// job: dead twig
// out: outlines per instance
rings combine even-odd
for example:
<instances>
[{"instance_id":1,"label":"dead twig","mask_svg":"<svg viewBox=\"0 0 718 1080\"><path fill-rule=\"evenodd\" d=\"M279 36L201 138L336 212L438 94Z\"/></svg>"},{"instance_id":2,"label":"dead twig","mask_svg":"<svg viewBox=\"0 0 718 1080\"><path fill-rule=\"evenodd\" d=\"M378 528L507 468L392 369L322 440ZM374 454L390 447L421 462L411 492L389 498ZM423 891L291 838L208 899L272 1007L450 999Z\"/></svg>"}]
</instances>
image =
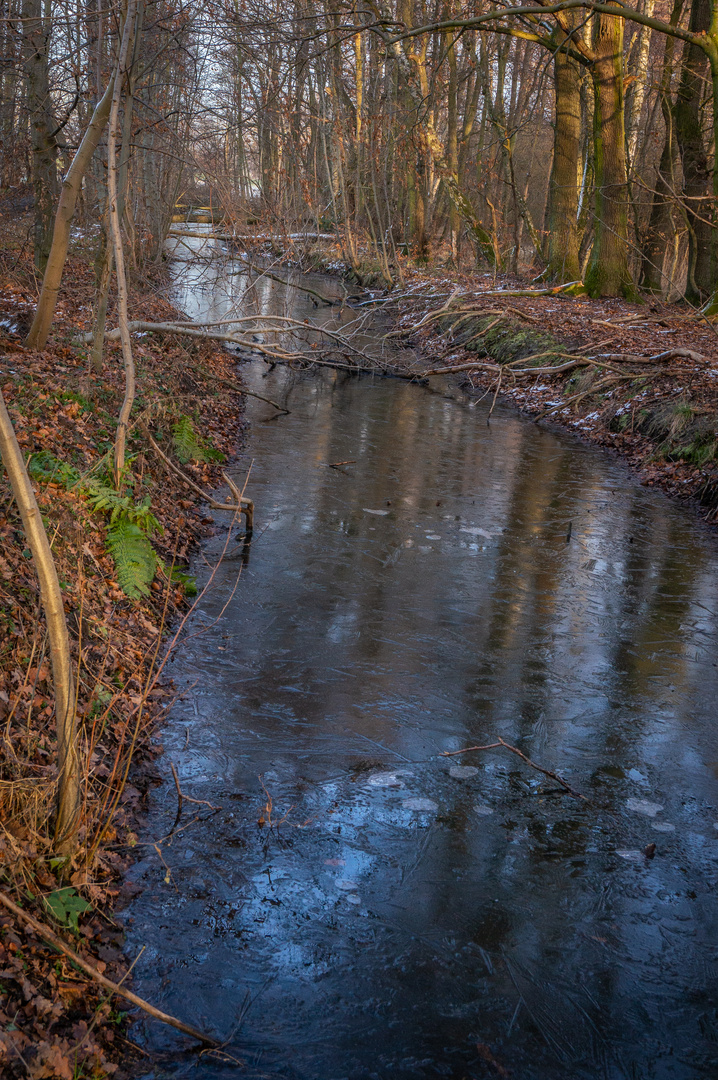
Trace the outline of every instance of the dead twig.
<instances>
[{"instance_id":1,"label":"dead twig","mask_svg":"<svg viewBox=\"0 0 718 1080\"><path fill-rule=\"evenodd\" d=\"M480 746L469 747L461 750L451 752L447 751L443 752L443 756L453 756L468 752L495 748L502 746L522 759L526 764L557 782L570 794L574 797L588 802L586 797L571 787L560 775L537 764L516 747L498 737L497 742Z\"/></svg>"},{"instance_id":2,"label":"dead twig","mask_svg":"<svg viewBox=\"0 0 718 1080\"><path fill-rule=\"evenodd\" d=\"M290 410L285 407L266 397L244 387L240 384L232 380L212 372L200 365L195 365L195 370L202 372L215 382L224 385L240 394L251 397L269 404L275 408L279 413L290 414Z\"/></svg>"},{"instance_id":3,"label":"dead twig","mask_svg":"<svg viewBox=\"0 0 718 1080\"><path fill-rule=\"evenodd\" d=\"M177 814L181 814L182 806L185 801L197 805L204 805L215 811L223 809L206 800L198 800L184 794L181 789L177 772L174 763L171 763L171 768L178 796L179 809Z\"/></svg>"},{"instance_id":4,"label":"dead twig","mask_svg":"<svg viewBox=\"0 0 718 1080\"><path fill-rule=\"evenodd\" d=\"M503 369L499 371L499 374L496 387L491 406L487 418L487 426L489 423L492 415L496 404L497 399L501 386L503 371Z\"/></svg>"},{"instance_id":5,"label":"dead twig","mask_svg":"<svg viewBox=\"0 0 718 1080\"><path fill-rule=\"evenodd\" d=\"M235 499L235 503L221 503L214 499L177 467L161 449L145 426L144 432L151 446L169 468L206 501L211 508L227 511L237 514L245 513L246 519L246 526L248 534L253 527L253 519L254 505L252 500L241 495L236 487L226 473L222 473L223 478L229 487Z\"/></svg>"},{"instance_id":6,"label":"dead twig","mask_svg":"<svg viewBox=\"0 0 718 1080\"><path fill-rule=\"evenodd\" d=\"M42 939L66 956L86 974L111 993L123 997L159 1021L178 1030L205 1045L216 1047L218 1042L197 1029L162 1011L129 990L107 978L81 956L67 945L59 936L13 902L4 893L0 892L0 902L9 912L32 928Z\"/></svg>"}]
</instances>

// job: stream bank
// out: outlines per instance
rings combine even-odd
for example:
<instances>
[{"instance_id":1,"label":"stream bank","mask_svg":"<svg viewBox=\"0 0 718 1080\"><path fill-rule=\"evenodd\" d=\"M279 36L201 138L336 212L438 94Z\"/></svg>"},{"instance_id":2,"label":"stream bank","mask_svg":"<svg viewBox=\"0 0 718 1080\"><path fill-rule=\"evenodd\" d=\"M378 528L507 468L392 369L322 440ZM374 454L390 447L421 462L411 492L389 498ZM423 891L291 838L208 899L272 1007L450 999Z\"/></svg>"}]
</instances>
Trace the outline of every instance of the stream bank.
<instances>
[{"instance_id":1,"label":"stream bank","mask_svg":"<svg viewBox=\"0 0 718 1080\"><path fill-rule=\"evenodd\" d=\"M571 432L583 441L616 452L636 470L642 482L689 503L707 521L714 522L718 511L718 337L714 326L676 304L631 304L621 299L591 300L584 296L565 295L559 290L534 290L510 279L480 286L476 279L430 281L422 274L398 300L389 295L381 306L394 314L400 338L420 350L422 359L414 370L460 367L459 382L474 399L498 394L525 414ZM430 315L448 303L448 310L436 319Z\"/></svg>"},{"instance_id":2,"label":"stream bank","mask_svg":"<svg viewBox=\"0 0 718 1080\"><path fill-rule=\"evenodd\" d=\"M172 699L171 681L154 681L169 634L189 612L195 591L187 560L214 528L202 498L157 458L140 426L133 426L128 439L129 467L120 496L113 494L105 469L123 390L119 345L107 343L103 372L91 372L86 353L71 342L87 326L94 293L94 240L78 237L68 265L51 343L39 354L21 346L37 297L37 283L24 241L26 223L5 221L0 255L0 361L3 393L46 521L63 590L77 674L80 732L87 758L79 855L70 861L53 859L49 820L55 788L53 692L42 617L38 617L37 581L4 470L0 481L0 889L54 930L109 978L119 982L128 972L116 913L131 894L124 881L151 786L157 782L158 726ZM135 1077L135 1051L128 1040L126 1010L20 921L0 907L0 1072L3 1077ZM221 485L223 464L235 451L242 429L242 400L233 358L215 344L169 341L145 335L135 340L139 401L135 411L178 466L207 492ZM136 286L131 300L134 314L147 319L177 318L177 310L165 299L168 281L161 271ZM141 533L127 532L145 566L138 579L113 540L113 518L137 523ZM132 771L128 782L122 781L133 739Z\"/></svg>"},{"instance_id":3,"label":"stream bank","mask_svg":"<svg viewBox=\"0 0 718 1080\"><path fill-rule=\"evenodd\" d=\"M449 268L429 270L405 265L394 288L387 292L376 266L367 264L357 276L342 260L335 245L292 243L259 245L255 248L265 257L291 267L319 270L349 282L359 281L396 336L416 356L396 366L403 375L417 375L438 367L464 367L454 379L475 401L486 395L511 402L524 414L570 432L585 442L612 451L628 462L646 486L655 487L688 504L705 520L714 523L718 512L718 335L715 325L680 303L666 304L648 294L641 303L615 299L592 300L574 287L565 292L503 274L457 273ZM594 357L596 365L569 366L568 359ZM604 377L613 365L620 377L610 386ZM536 368L517 378L511 367ZM448 309L441 319L430 317L446 304ZM494 370L481 369L486 360Z\"/></svg>"}]
</instances>

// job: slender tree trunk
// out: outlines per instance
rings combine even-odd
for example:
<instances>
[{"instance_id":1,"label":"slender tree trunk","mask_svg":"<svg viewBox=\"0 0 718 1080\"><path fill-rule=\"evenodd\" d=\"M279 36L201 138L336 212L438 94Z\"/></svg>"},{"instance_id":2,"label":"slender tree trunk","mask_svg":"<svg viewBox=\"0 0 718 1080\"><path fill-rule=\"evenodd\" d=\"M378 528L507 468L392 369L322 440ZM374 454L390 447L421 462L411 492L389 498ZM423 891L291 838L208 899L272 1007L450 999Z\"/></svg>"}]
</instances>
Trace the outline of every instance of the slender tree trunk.
<instances>
[{"instance_id":1,"label":"slender tree trunk","mask_svg":"<svg viewBox=\"0 0 718 1080\"><path fill-rule=\"evenodd\" d=\"M125 377L125 393L119 416L114 449L114 478L116 486L120 486L125 460L126 433L135 395L135 369L128 323L128 298L122 235L119 209L118 178L120 166L117 151L122 134L120 123L120 108L136 14L138 0L129 0L118 60L109 121L108 152L108 187L109 215L117 282L118 324L120 331Z\"/></svg>"},{"instance_id":2,"label":"slender tree trunk","mask_svg":"<svg viewBox=\"0 0 718 1080\"><path fill-rule=\"evenodd\" d=\"M661 295L671 283L664 276L664 264L671 254L674 234L676 230L673 207L676 175L679 159L674 128L674 117L670 102L663 101L662 106L666 128L663 147L655 182L648 230L642 251L642 286Z\"/></svg>"},{"instance_id":3,"label":"slender tree trunk","mask_svg":"<svg viewBox=\"0 0 718 1080\"><path fill-rule=\"evenodd\" d=\"M639 36L638 53L634 78L631 88L630 108L628 113L627 132L628 168L635 171L643 106L649 86L648 73L650 47L652 30L644 26L639 28ZM654 14L655 0L645 0L643 7L643 14L650 18Z\"/></svg>"},{"instance_id":4,"label":"slender tree trunk","mask_svg":"<svg viewBox=\"0 0 718 1080\"><path fill-rule=\"evenodd\" d=\"M712 194L711 221L718 207L718 0L713 0L709 33L706 36L706 50L710 65L710 76L712 96L713 151ZM703 311L704 315L714 319L718 314L718 275L716 271L715 230L713 230L711 255L712 269L712 293Z\"/></svg>"},{"instance_id":5,"label":"slender tree trunk","mask_svg":"<svg viewBox=\"0 0 718 1080\"><path fill-rule=\"evenodd\" d=\"M459 168L458 139L458 80L456 50L453 40L453 32L449 31L444 35L449 67L449 75L447 109L447 163L452 175L456 176L458 184ZM449 221L451 260L453 265L458 267L459 259L459 233L461 217L455 200L450 196Z\"/></svg>"},{"instance_id":6,"label":"slender tree trunk","mask_svg":"<svg viewBox=\"0 0 718 1080\"><path fill-rule=\"evenodd\" d=\"M709 60L704 48L692 43L685 46L679 86L674 110L676 135L681 155L684 180L683 188L689 225L689 259L686 298L692 302L702 302L710 293L714 284L712 275L713 217L710 165L703 135L704 100L709 69ZM698 33L708 31L711 18L711 0L693 0L690 17L690 29Z\"/></svg>"},{"instance_id":7,"label":"slender tree trunk","mask_svg":"<svg viewBox=\"0 0 718 1080\"><path fill-rule=\"evenodd\" d=\"M57 740L58 789L56 806L55 835L56 848L62 854L69 854L74 848L79 806L80 784L80 764L77 749L74 679L62 593L43 521L3 397L0 390L0 454L9 478L39 579L41 600L45 616L49 641L54 684Z\"/></svg>"},{"instance_id":8,"label":"slender tree trunk","mask_svg":"<svg viewBox=\"0 0 718 1080\"><path fill-rule=\"evenodd\" d=\"M63 182L52 238L40 295L33 322L25 342L25 347L42 349L46 343L51 329L70 239L70 228L83 178L98 144L109 115L112 98L113 80L111 80L103 96L96 106L93 116Z\"/></svg>"},{"instance_id":9,"label":"slender tree trunk","mask_svg":"<svg viewBox=\"0 0 718 1080\"><path fill-rule=\"evenodd\" d=\"M108 235L107 222L105 219L102 232L103 238L100 265L95 303L95 311L93 323L93 341L90 356L90 367L97 374L102 373L105 330L109 293L113 263L113 245Z\"/></svg>"},{"instance_id":10,"label":"slender tree trunk","mask_svg":"<svg viewBox=\"0 0 718 1080\"><path fill-rule=\"evenodd\" d=\"M661 156L655 182L648 228L642 251L642 274L641 283L643 287L657 293L665 294L672 283L670 271L667 279L664 273L665 262L673 253L676 227L673 208L674 194L677 190L677 178L679 158L675 129L675 119L670 89L676 38L666 35L663 68L659 92L665 132ZM670 25L676 25L682 11L684 0L674 0Z\"/></svg>"},{"instance_id":11,"label":"slender tree trunk","mask_svg":"<svg viewBox=\"0 0 718 1080\"><path fill-rule=\"evenodd\" d=\"M595 170L595 240L585 283L590 296L633 296L634 289L628 265L628 214L629 204L626 161L623 78L623 48L624 24L622 18L606 14L595 14L593 26L594 138Z\"/></svg>"}]
</instances>

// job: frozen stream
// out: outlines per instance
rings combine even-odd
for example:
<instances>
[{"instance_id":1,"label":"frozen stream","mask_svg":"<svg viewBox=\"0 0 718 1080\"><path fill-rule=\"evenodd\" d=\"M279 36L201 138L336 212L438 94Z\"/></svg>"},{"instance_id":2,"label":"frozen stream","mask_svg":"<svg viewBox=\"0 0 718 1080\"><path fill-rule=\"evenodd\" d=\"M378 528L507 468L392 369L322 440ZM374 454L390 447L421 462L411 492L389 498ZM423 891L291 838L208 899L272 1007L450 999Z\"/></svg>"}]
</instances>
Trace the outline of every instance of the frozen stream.
<instances>
[{"instance_id":1,"label":"frozen stream","mask_svg":"<svg viewBox=\"0 0 718 1080\"><path fill-rule=\"evenodd\" d=\"M168 833L178 807L169 763L176 764L184 793L223 808L188 807L184 819L202 818L161 848L172 882L151 846L130 876L145 889L127 910L129 953L147 946L135 970L135 990L158 1005L224 1039L239 1025L229 1050L246 1068L197 1054L183 1036L141 1018L131 1033L151 1055L145 1078L289 1077L304 1080L416 1080L433 1077L529 1080L680 1080L718 1076L718 746L718 545L701 525L660 495L641 488L619 461L534 426L500 406L487 427L488 402L474 407L399 381L297 373L256 360L243 369L247 384L293 410L271 423L272 408L250 400L251 436L232 472L256 501L256 532L246 566L235 542L169 671L186 695L169 714L160 766L168 781L153 794L145 841ZM236 265L220 262L201 273L191 262L178 267L179 301L191 315L220 316L248 283ZM589 801L577 800L502 748L447 759L441 752L495 741L498 735L565 779ZM257 302L306 317L317 314L308 299L264 282ZM195 563L200 582L225 543L221 529ZM276 829L258 823L270 795Z\"/></svg>"}]
</instances>

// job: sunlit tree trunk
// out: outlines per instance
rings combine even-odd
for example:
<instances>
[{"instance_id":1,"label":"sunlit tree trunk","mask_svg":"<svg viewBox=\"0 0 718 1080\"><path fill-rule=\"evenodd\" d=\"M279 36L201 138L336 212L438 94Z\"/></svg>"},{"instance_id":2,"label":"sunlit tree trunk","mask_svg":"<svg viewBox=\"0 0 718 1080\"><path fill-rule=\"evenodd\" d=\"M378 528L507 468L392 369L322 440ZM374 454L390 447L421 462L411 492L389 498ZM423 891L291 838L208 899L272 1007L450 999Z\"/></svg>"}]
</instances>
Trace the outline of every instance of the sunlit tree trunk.
<instances>
[{"instance_id":1,"label":"sunlit tree trunk","mask_svg":"<svg viewBox=\"0 0 718 1080\"><path fill-rule=\"evenodd\" d=\"M633 77L627 123L627 138L628 166L631 170L635 169L641 129L641 123L643 108L647 93L650 89L649 78L649 58L651 39L651 30L644 26L639 28L639 39L635 71ZM655 0L645 0L643 7L643 14L650 18L653 14L655 6Z\"/></svg>"},{"instance_id":2,"label":"sunlit tree trunk","mask_svg":"<svg viewBox=\"0 0 718 1080\"><path fill-rule=\"evenodd\" d=\"M450 31L444 35L449 69L447 112L447 164L452 175L456 176L458 185L459 169L458 140L458 78L456 52L453 40L454 33ZM456 267L459 261L459 231L461 218L455 199L450 197L449 221L451 260Z\"/></svg>"},{"instance_id":3,"label":"sunlit tree trunk","mask_svg":"<svg viewBox=\"0 0 718 1080\"><path fill-rule=\"evenodd\" d=\"M26 347L40 349L44 347L51 328L70 241L70 229L83 179L109 117L113 86L111 79L104 94L98 103L86 132L64 179L55 219L51 246L48 256L40 296L32 325L25 342Z\"/></svg>"},{"instance_id":4,"label":"sunlit tree trunk","mask_svg":"<svg viewBox=\"0 0 718 1080\"><path fill-rule=\"evenodd\" d=\"M579 62L566 51L559 49L554 57L555 118L552 168L549 181L549 200L547 217L548 233L548 270L551 277L558 281L574 281L580 278L578 206L580 174L581 128L581 74ZM568 38L562 34L564 42Z\"/></svg>"},{"instance_id":5,"label":"sunlit tree trunk","mask_svg":"<svg viewBox=\"0 0 718 1080\"><path fill-rule=\"evenodd\" d=\"M621 18L607 14L594 14L592 44L594 59L592 71L594 88L595 240L585 283L590 296L631 296L634 290L628 264L628 212L629 206L626 161L623 74L623 51L624 23Z\"/></svg>"},{"instance_id":6,"label":"sunlit tree trunk","mask_svg":"<svg viewBox=\"0 0 718 1080\"><path fill-rule=\"evenodd\" d=\"M0 390L0 456L7 472L39 580L41 600L47 627L53 676L57 738L58 789L56 803L55 844L59 854L69 854L74 848L80 797L80 766L77 745L74 680L62 594L50 546L37 502L3 397Z\"/></svg>"}]
</instances>

